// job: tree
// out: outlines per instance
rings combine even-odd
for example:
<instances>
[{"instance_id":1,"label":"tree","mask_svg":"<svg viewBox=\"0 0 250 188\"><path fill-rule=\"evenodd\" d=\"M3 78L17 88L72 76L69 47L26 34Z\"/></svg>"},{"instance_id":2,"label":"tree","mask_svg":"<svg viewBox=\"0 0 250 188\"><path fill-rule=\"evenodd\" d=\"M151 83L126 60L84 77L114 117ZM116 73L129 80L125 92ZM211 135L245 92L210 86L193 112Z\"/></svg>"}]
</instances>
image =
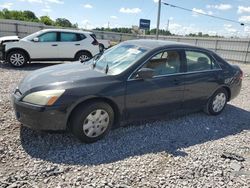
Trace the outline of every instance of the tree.
<instances>
[{"instance_id":1,"label":"tree","mask_svg":"<svg viewBox=\"0 0 250 188\"><path fill-rule=\"evenodd\" d=\"M67 27L72 27L72 23L68 20L64 18L57 18L55 24L56 26Z\"/></svg>"},{"instance_id":2,"label":"tree","mask_svg":"<svg viewBox=\"0 0 250 188\"><path fill-rule=\"evenodd\" d=\"M74 24L72 24L73 29L74 28L78 28L78 24L76 23Z\"/></svg>"},{"instance_id":3,"label":"tree","mask_svg":"<svg viewBox=\"0 0 250 188\"><path fill-rule=\"evenodd\" d=\"M4 10L0 10L0 19L8 19L25 21L38 22L44 23L46 25L50 25L64 27L69 27L78 28L78 24L77 23L73 24L68 20L64 18L59 18L55 20L57 21L52 20L49 16L41 16L40 19L36 16L34 12L28 10L22 11L18 11L14 10L2 9Z\"/></svg>"},{"instance_id":4,"label":"tree","mask_svg":"<svg viewBox=\"0 0 250 188\"><path fill-rule=\"evenodd\" d=\"M4 8L1 12L1 18L6 19L11 19L11 15L9 10L5 8L5 10Z\"/></svg>"},{"instance_id":5,"label":"tree","mask_svg":"<svg viewBox=\"0 0 250 188\"><path fill-rule=\"evenodd\" d=\"M5 19L12 19L16 20L29 21L38 22L39 20L33 12L29 11L17 11L13 10L3 9L4 10L0 11L0 18Z\"/></svg>"},{"instance_id":6,"label":"tree","mask_svg":"<svg viewBox=\"0 0 250 188\"><path fill-rule=\"evenodd\" d=\"M40 21L46 25L54 25L54 22L50 17L46 16L41 16L40 19Z\"/></svg>"},{"instance_id":7,"label":"tree","mask_svg":"<svg viewBox=\"0 0 250 188\"><path fill-rule=\"evenodd\" d=\"M38 19L35 14L36 13L34 13L31 11L25 10L27 11L23 11L23 18L24 16L25 20L34 21L38 21Z\"/></svg>"}]
</instances>

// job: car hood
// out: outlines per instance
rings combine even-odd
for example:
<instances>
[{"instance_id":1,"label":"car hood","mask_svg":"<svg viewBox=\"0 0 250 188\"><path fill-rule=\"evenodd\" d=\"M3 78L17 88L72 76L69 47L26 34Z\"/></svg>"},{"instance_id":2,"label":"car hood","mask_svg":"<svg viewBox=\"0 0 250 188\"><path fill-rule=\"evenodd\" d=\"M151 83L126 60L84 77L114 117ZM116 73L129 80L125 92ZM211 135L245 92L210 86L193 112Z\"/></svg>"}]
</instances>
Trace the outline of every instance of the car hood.
<instances>
[{"instance_id":1,"label":"car hood","mask_svg":"<svg viewBox=\"0 0 250 188\"><path fill-rule=\"evenodd\" d=\"M29 90L34 89L38 87L44 86L47 87L58 88L62 87L65 85L73 85L74 82L88 83L92 80L96 80L97 78L106 77L107 75L101 72L94 70L93 70L92 66L88 64L84 64L77 62L73 63L69 63L67 64L55 65L50 67L39 69L26 76L20 83L18 87L22 94L23 93L27 92Z\"/></svg>"},{"instance_id":2,"label":"car hood","mask_svg":"<svg viewBox=\"0 0 250 188\"><path fill-rule=\"evenodd\" d=\"M6 42L10 42L19 41L19 37L17 36L6 36L4 37L0 37L0 42L1 44Z\"/></svg>"}]
</instances>

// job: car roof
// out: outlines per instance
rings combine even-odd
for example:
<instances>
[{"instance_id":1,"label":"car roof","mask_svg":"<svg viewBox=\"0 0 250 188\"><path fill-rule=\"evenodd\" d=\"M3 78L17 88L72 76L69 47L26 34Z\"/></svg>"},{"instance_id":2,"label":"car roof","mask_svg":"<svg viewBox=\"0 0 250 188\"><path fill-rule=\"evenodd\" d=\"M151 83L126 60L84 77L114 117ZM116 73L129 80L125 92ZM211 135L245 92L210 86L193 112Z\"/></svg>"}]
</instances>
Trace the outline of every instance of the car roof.
<instances>
[{"instance_id":1,"label":"car roof","mask_svg":"<svg viewBox=\"0 0 250 188\"><path fill-rule=\"evenodd\" d=\"M165 40L161 40L145 39L138 39L136 40L130 40L125 42L125 43L132 44L143 47L150 49L153 49L161 47L189 47L196 48L198 47L194 46L195 45L179 42L169 41ZM203 49L201 48L199 48L198 46L199 49Z\"/></svg>"},{"instance_id":2,"label":"car roof","mask_svg":"<svg viewBox=\"0 0 250 188\"><path fill-rule=\"evenodd\" d=\"M94 34L92 32L80 30L68 29L60 29L57 28L53 29L44 29L41 31L46 32L52 31L57 32L68 32L79 33L90 34Z\"/></svg>"}]
</instances>

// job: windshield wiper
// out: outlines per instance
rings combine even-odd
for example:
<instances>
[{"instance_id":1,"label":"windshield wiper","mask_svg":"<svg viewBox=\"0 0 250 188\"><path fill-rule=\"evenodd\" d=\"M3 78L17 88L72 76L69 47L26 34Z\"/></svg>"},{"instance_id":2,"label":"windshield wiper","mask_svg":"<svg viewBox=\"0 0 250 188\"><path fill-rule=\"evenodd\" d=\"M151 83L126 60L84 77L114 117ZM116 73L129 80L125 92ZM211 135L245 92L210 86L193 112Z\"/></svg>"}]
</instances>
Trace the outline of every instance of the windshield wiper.
<instances>
[{"instance_id":1,"label":"windshield wiper","mask_svg":"<svg viewBox=\"0 0 250 188\"><path fill-rule=\"evenodd\" d=\"M107 62L105 72L107 75L109 68L109 66Z\"/></svg>"},{"instance_id":2,"label":"windshield wiper","mask_svg":"<svg viewBox=\"0 0 250 188\"><path fill-rule=\"evenodd\" d=\"M93 65L92 63L93 69L96 67L96 61L97 63L98 59L100 59L100 58L103 54L103 52L102 52L98 54L93 57Z\"/></svg>"}]
</instances>

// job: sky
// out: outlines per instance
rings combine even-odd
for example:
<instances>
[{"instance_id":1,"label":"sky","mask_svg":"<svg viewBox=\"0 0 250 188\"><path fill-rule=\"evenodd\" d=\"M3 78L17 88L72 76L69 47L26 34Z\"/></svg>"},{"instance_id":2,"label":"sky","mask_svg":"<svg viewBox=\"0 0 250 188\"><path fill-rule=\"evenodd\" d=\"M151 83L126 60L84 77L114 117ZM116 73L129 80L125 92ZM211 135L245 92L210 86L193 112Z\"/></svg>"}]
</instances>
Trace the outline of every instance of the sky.
<instances>
[{"instance_id":1,"label":"sky","mask_svg":"<svg viewBox=\"0 0 250 188\"><path fill-rule=\"evenodd\" d=\"M49 15L53 20L59 17L68 19L73 23L78 23L79 27L86 29L92 29L98 27L130 27L133 25L139 25L139 18L147 19L151 20L151 29L156 27L157 18L158 0L0 0L0 9L7 8L13 10L31 10L38 16ZM245 23L244 27L237 23L229 22L208 17L171 7L162 4L160 26L161 29L167 29L168 22L169 20L169 26L168 28L170 32L181 35L200 32L212 35L216 35L244 37L250 37L250 0L166 0L161 1L165 2L210 15L217 16Z\"/></svg>"}]
</instances>

